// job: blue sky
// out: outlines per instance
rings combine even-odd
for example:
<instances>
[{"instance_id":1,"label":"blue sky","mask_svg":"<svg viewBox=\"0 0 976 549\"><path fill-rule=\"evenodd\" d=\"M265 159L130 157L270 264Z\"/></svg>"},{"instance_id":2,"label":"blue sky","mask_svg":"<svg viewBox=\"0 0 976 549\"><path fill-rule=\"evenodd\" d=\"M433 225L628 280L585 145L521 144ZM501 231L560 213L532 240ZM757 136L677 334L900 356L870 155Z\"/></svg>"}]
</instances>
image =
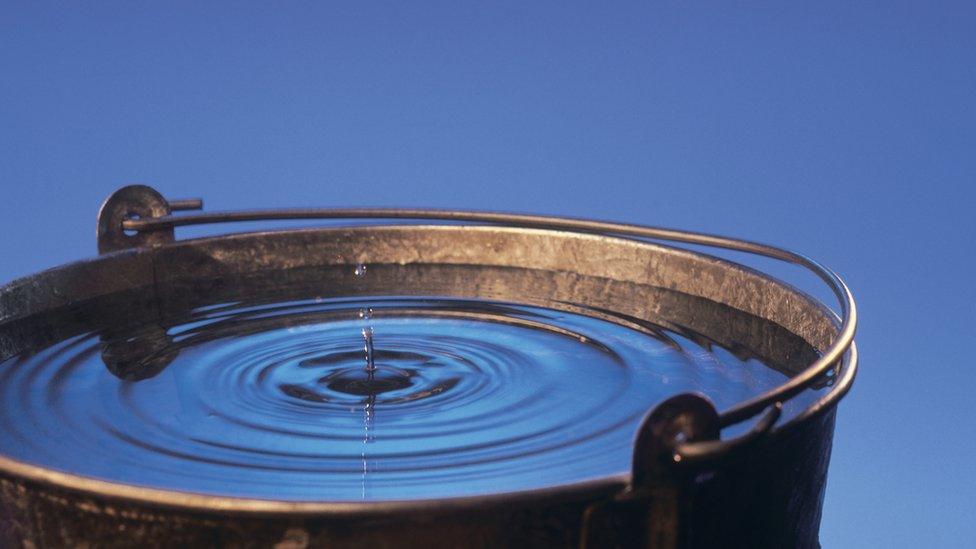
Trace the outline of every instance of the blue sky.
<instances>
[{"instance_id":1,"label":"blue sky","mask_svg":"<svg viewBox=\"0 0 976 549\"><path fill-rule=\"evenodd\" d=\"M810 254L845 275L861 305L862 372L840 412L821 535L826 547L956 546L975 536L976 438L971 400L976 391L973 369L976 208L976 8L969 2L891 2L622 3L606 6L565 3L283 3L258 7L229 3L5 3L0 13L0 280L94 254L94 215L101 200L116 187L135 181L153 184L171 196L202 196L213 209L302 205L368 205L482 208L584 216L716 232L774 243Z\"/></svg>"}]
</instances>

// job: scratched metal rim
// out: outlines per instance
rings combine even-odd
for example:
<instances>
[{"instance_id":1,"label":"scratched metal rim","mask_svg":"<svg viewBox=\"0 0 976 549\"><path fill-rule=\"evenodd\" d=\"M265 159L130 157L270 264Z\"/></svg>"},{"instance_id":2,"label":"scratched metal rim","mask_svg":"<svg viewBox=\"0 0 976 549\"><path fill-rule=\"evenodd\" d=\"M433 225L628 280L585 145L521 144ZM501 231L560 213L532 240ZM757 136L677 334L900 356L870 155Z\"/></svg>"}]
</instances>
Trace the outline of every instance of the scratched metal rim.
<instances>
[{"instance_id":1,"label":"scratched metal rim","mask_svg":"<svg viewBox=\"0 0 976 549\"><path fill-rule=\"evenodd\" d=\"M337 516L424 512L436 510L454 510L520 502L566 500L616 492L628 483L630 475L626 474L535 490L500 493L454 498L369 502L294 502L264 499L213 496L110 482L53 470L0 456L0 471L7 476L103 498L197 511L271 515L333 515ZM856 373L857 361L856 349L852 340L835 361L839 365L834 383L830 390L798 416L770 430L770 437L783 435L813 417L833 408L849 389ZM335 232L340 229L298 229L292 230L241 234L190 240L164 245L159 249L192 248L233 241L264 238L270 236L287 239L303 234ZM57 275L63 275L80 266L111 262L135 255L156 253L155 250L136 250L114 253L92 260L70 264L41 273L57 279ZM620 236L595 236L591 233L569 231L574 238L607 238L650 249L667 248L658 244L639 242ZM392 230L451 231L478 229L479 227L440 225L436 226L398 226L387 228ZM508 231L531 235L566 232L559 230L517 227L481 227L481 229ZM0 289L0 296L18 285L38 283L33 276L10 283ZM839 333L829 350L845 340L844 322L834 317ZM689 256L712 257L692 251L670 248L670 252ZM737 269L749 269L729 261L711 258ZM852 320L853 306L853 300L845 312L845 320ZM356 227L350 231L371 231L378 227ZM0 324L10 319L0 310Z\"/></svg>"}]
</instances>

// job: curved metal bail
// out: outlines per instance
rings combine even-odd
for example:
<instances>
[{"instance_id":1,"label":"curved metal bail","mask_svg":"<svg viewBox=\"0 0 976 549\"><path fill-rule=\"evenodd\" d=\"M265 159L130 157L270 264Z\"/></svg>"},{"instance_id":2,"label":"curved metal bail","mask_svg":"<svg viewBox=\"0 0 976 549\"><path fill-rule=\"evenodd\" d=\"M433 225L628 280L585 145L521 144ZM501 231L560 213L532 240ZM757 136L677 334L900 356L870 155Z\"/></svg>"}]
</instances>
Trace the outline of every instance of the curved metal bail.
<instances>
[{"instance_id":1,"label":"curved metal bail","mask_svg":"<svg viewBox=\"0 0 976 549\"><path fill-rule=\"evenodd\" d=\"M648 413L639 428L634 446L631 483L612 498L589 506L584 513L579 545L585 549L609 547L676 549L688 546L690 538L689 528L691 523L693 483L697 470L679 462L677 450L684 443L717 440L720 434L720 417L713 404L703 395L694 393L683 393L665 400Z\"/></svg>"},{"instance_id":2,"label":"curved metal bail","mask_svg":"<svg viewBox=\"0 0 976 549\"><path fill-rule=\"evenodd\" d=\"M661 478L673 476L675 467L681 460L676 450L681 444L717 440L720 435L720 419L715 407L706 396L696 393L683 393L674 396L659 404L646 416L639 429L634 447L631 489L637 489L652 485Z\"/></svg>"},{"instance_id":3,"label":"curved metal bail","mask_svg":"<svg viewBox=\"0 0 976 549\"><path fill-rule=\"evenodd\" d=\"M169 201L153 188L145 185L129 185L116 191L105 200L98 214L97 235L99 253L103 254L130 248L157 246L173 242L175 238L175 232L172 226L156 227L127 232L123 227L123 221L137 219L155 219L168 216L175 210L197 210L202 208L202 201L198 199L178 200Z\"/></svg>"},{"instance_id":4,"label":"curved metal bail","mask_svg":"<svg viewBox=\"0 0 976 549\"><path fill-rule=\"evenodd\" d=\"M695 475L698 471L692 468L682 466L677 449L682 444L715 440L720 437L720 417L711 401L703 395L695 393L682 393L666 400L654 408L641 425L635 442L630 491L634 498L645 501L643 512L638 514L640 527L637 546L658 549L677 549L690 545Z\"/></svg>"}]
</instances>

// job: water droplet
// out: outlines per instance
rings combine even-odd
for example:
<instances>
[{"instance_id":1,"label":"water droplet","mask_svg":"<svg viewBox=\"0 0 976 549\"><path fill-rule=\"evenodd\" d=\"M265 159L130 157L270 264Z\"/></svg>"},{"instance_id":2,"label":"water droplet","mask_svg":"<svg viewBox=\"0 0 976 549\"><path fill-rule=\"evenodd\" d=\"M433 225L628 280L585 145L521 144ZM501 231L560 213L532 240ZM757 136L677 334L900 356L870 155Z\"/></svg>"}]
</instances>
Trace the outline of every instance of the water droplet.
<instances>
[{"instance_id":1,"label":"water droplet","mask_svg":"<svg viewBox=\"0 0 976 549\"><path fill-rule=\"evenodd\" d=\"M373 329L371 325L362 329L362 335L364 342L365 364L365 370L370 376L372 380L372 376L376 369L374 358Z\"/></svg>"},{"instance_id":2,"label":"water droplet","mask_svg":"<svg viewBox=\"0 0 976 549\"><path fill-rule=\"evenodd\" d=\"M364 264L358 264L355 268L354 272L355 276L360 277L366 276L365 275L367 270L367 266Z\"/></svg>"},{"instance_id":3,"label":"water droplet","mask_svg":"<svg viewBox=\"0 0 976 549\"><path fill-rule=\"evenodd\" d=\"M365 322L365 326L362 328L361 333L364 343L365 361L365 370L369 375L371 380L376 368L374 362L373 329L371 321L373 311L372 308L364 307L359 309L359 318Z\"/></svg>"}]
</instances>

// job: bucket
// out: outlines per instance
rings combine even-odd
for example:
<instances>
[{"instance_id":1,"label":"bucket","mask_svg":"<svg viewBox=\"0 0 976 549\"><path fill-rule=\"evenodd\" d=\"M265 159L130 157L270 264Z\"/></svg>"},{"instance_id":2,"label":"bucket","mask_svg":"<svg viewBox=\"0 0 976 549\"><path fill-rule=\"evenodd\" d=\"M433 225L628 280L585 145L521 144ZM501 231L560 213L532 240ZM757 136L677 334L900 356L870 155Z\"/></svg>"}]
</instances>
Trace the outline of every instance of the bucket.
<instances>
[{"instance_id":1,"label":"bucket","mask_svg":"<svg viewBox=\"0 0 976 549\"><path fill-rule=\"evenodd\" d=\"M849 391L856 370L855 305L838 275L805 256L762 244L692 232L578 219L464 211L381 209L310 209L174 214L203 206L199 200L169 201L150 187L130 185L110 196L98 216L99 257L41 272L0 287L0 525L0 545L16 547L108 546L347 547L816 547L837 402ZM837 311L766 273L701 251L701 247L738 251L797 264L818 276L838 299ZM285 219L321 220L325 226L175 240L177 226Z\"/></svg>"}]
</instances>

